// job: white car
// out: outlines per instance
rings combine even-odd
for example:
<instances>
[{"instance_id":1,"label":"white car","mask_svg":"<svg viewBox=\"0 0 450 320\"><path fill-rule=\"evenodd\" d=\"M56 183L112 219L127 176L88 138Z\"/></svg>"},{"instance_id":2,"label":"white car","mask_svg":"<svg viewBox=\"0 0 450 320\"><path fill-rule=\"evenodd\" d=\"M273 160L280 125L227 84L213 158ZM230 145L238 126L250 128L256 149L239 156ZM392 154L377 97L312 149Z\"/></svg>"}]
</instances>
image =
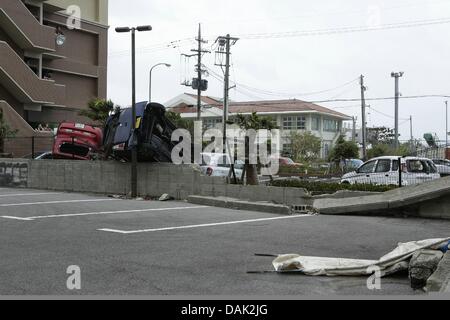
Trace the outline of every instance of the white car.
<instances>
[{"instance_id":1,"label":"white car","mask_svg":"<svg viewBox=\"0 0 450 320\"><path fill-rule=\"evenodd\" d=\"M399 157L393 156L386 156L373 159L365 163L355 171L347 174L342 177L341 183L346 184L363 184L386 185L399 185ZM402 180L402 185L414 185L423 183L429 181L439 179L440 176L435 165L430 159L414 157L401 158Z\"/></svg>"},{"instance_id":2,"label":"white car","mask_svg":"<svg viewBox=\"0 0 450 320\"><path fill-rule=\"evenodd\" d=\"M221 153L201 153L203 161L202 160L201 170L204 175L218 177L232 177L231 166L231 161L229 155ZM241 161L237 160L234 166L235 170L236 178L241 179L245 163Z\"/></svg>"},{"instance_id":3,"label":"white car","mask_svg":"<svg viewBox=\"0 0 450 320\"><path fill-rule=\"evenodd\" d=\"M450 160L442 159L433 159L433 161L437 168L441 176L450 176Z\"/></svg>"}]
</instances>

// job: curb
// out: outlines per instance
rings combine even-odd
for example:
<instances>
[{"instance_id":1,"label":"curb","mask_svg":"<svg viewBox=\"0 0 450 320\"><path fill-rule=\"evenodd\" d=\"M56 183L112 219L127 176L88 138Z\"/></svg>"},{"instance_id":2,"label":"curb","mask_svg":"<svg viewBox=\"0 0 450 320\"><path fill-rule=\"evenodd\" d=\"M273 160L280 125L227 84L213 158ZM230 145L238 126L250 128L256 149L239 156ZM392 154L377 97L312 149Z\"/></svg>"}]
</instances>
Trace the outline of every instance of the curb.
<instances>
[{"instance_id":1,"label":"curb","mask_svg":"<svg viewBox=\"0 0 450 320\"><path fill-rule=\"evenodd\" d=\"M231 209L269 213L284 215L291 215L291 210L288 206L270 203L268 202L252 202L240 200L232 198L218 197L192 196L188 196L188 202L193 204L225 208Z\"/></svg>"}]
</instances>

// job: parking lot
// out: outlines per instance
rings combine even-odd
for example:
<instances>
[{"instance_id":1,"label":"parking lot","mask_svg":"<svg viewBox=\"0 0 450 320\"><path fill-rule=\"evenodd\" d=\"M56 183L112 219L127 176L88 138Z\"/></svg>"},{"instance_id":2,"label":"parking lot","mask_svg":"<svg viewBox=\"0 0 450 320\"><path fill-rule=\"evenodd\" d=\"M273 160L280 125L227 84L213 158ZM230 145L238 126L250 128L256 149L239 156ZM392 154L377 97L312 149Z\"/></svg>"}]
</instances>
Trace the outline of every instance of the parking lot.
<instances>
[{"instance_id":1,"label":"parking lot","mask_svg":"<svg viewBox=\"0 0 450 320\"><path fill-rule=\"evenodd\" d=\"M255 253L273 254L296 253L313 256L377 259L395 247L398 242L449 236L450 221L356 217L314 216L283 216L200 206L174 201L170 202L122 200L104 196L33 190L0 188L0 295L180 295L285 295L416 294L410 289L408 280L405 275L383 279L381 291L368 291L365 278L317 278L298 275L254 274L247 271L272 270L271 258L255 257ZM78 265L81 270L81 290L70 291L66 286L68 266Z\"/></svg>"}]
</instances>

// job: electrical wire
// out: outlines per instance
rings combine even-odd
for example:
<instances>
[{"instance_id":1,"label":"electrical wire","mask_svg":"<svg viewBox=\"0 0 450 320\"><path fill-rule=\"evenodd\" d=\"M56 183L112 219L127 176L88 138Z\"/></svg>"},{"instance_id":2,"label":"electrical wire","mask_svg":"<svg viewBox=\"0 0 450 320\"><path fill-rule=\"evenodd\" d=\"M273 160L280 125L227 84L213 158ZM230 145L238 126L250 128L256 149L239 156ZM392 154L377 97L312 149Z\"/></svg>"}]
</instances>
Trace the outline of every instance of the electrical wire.
<instances>
[{"instance_id":1,"label":"electrical wire","mask_svg":"<svg viewBox=\"0 0 450 320\"><path fill-rule=\"evenodd\" d=\"M446 24L450 23L450 17L424 20L408 21L399 23L383 24L376 26L352 26L323 29L309 30L300 30L294 31L273 33L245 34L237 35L240 39L251 40L259 39L280 38L300 37L307 36L314 36L349 33L375 31L393 29L409 28L432 25Z\"/></svg>"}]
</instances>

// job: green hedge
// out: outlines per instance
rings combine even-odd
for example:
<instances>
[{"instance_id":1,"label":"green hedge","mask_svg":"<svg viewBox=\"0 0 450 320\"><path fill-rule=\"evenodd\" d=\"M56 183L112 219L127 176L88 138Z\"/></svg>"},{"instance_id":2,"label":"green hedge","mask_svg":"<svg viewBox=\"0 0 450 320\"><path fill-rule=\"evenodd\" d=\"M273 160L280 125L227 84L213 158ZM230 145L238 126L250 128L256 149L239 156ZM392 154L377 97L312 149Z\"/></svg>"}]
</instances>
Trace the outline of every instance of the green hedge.
<instances>
[{"instance_id":1,"label":"green hedge","mask_svg":"<svg viewBox=\"0 0 450 320\"><path fill-rule=\"evenodd\" d=\"M394 186L383 186L367 184L355 184L355 185L335 183L317 182L304 181L298 180L277 180L270 183L271 186L280 187L285 187L302 188L306 189L310 192L317 193L334 193L341 190L359 191L372 192L384 192L398 188Z\"/></svg>"}]
</instances>

